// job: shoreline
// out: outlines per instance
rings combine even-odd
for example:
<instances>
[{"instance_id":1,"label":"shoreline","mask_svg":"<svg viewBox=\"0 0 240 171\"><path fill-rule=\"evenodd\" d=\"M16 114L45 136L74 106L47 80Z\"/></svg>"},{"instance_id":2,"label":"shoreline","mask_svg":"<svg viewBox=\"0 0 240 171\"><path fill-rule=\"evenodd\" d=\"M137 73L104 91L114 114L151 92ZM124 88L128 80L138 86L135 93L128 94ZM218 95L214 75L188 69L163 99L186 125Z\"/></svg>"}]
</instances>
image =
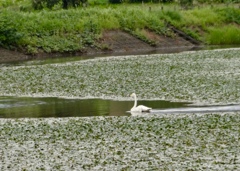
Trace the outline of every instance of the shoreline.
<instances>
[{"instance_id":1,"label":"shoreline","mask_svg":"<svg viewBox=\"0 0 240 171\"><path fill-rule=\"evenodd\" d=\"M21 52L5 49L0 47L0 64L11 63L28 61L35 60L41 60L48 59L61 58L78 57L82 57L85 59L90 59L93 57L100 57L119 56L140 55L162 54L181 53L181 52L194 51L204 50L231 49L240 48L240 45L196 45L192 46L179 46L165 47L146 49L134 49L127 51L122 50L124 49L107 51L101 50L92 50L88 52L84 52L80 53L81 52L69 53L41 53L34 55L28 55Z\"/></svg>"},{"instance_id":2,"label":"shoreline","mask_svg":"<svg viewBox=\"0 0 240 171\"><path fill-rule=\"evenodd\" d=\"M108 31L104 31L101 39L97 40L94 47L84 47L81 51L67 52L56 52L48 53L39 51L38 53L32 55L30 54L25 54L19 51L13 51L1 48L0 49L0 63L14 62L30 60L37 59L42 59L63 57L78 56L82 57L89 56L89 57L93 56L97 56L130 55L148 54L159 53L168 53L179 52L204 47L204 45L199 42L199 44L192 43L192 40L186 40L184 36L179 36L181 35L176 34L174 38L156 34L152 32L148 31L148 34L154 37L155 45L153 46L134 36L124 31L120 30L110 30ZM108 47L102 49L97 46Z\"/></svg>"}]
</instances>

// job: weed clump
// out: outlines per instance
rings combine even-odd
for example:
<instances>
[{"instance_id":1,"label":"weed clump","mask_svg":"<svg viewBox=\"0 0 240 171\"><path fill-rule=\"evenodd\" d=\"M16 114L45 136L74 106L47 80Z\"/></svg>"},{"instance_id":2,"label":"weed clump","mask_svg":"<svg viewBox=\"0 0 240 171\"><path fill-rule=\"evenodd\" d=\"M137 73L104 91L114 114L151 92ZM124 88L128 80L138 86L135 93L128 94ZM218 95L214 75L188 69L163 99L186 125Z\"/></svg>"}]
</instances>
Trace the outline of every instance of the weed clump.
<instances>
[{"instance_id":1,"label":"weed clump","mask_svg":"<svg viewBox=\"0 0 240 171\"><path fill-rule=\"evenodd\" d=\"M226 26L222 28L209 28L209 32L206 37L206 42L207 40L208 44L221 45L229 45L240 44L240 29L236 26Z\"/></svg>"},{"instance_id":2,"label":"weed clump","mask_svg":"<svg viewBox=\"0 0 240 171\"><path fill-rule=\"evenodd\" d=\"M208 44L239 44L238 36L231 36L238 33L237 28L239 27L240 19L240 10L226 7L222 8L196 8L188 10L179 10L173 5L169 5L163 10L160 5L153 4L141 5L130 5L122 4L120 5L90 6L86 8L79 7L66 10L58 9L49 10L45 9L40 11L13 10L13 8L2 9L0 16L0 45L6 47L17 48L22 50L27 53L34 54L42 51L47 53L60 52L73 52L78 51L82 52L86 47L97 48L102 47L98 43L103 31L118 29L126 31L151 45L157 44L143 33L146 29L161 35L170 37L174 37L173 31L167 27L169 23L178 29L184 32L194 38ZM227 29L228 35L219 42L213 40L217 32L225 32Z\"/></svg>"}]
</instances>

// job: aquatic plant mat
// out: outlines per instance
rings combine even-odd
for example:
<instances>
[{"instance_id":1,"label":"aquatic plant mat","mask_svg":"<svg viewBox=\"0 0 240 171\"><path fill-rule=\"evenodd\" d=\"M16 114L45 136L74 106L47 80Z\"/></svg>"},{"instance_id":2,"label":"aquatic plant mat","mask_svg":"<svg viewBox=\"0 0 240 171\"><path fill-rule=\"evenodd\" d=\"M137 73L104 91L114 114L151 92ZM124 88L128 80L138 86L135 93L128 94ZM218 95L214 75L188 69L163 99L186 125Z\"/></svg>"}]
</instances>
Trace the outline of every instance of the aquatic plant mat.
<instances>
[{"instance_id":1,"label":"aquatic plant mat","mask_svg":"<svg viewBox=\"0 0 240 171\"><path fill-rule=\"evenodd\" d=\"M147 117L102 117L80 118L17 119L0 119L0 170L110 170L170 170L238 170L240 167L240 148L239 144L240 130L240 112L235 113L205 114L151 115Z\"/></svg>"},{"instance_id":2,"label":"aquatic plant mat","mask_svg":"<svg viewBox=\"0 0 240 171\"><path fill-rule=\"evenodd\" d=\"M238 170L240 166L240 148L239 144L240 130L240 112L225 112L221 113L195 114L154 114L132 117L100 117L78 118L0 119L0 170L135 170L232 170ZM217 103L222 104L239 103L240 99L240 59L240 49L191 52L187 52L176 54L156 55L143 55L101 58L82 61L50 64L38 64L33 62L28 66L5 66L0 68L0 95L15 96L86 98L130 99L129 94L133 92L137 93L140 99L159 99L177 101L189 101L197 103L213 104Z\"/></svg>"},{"instance_id":3,"label":"aquatic plant mat","mask_svg":"<svg viewBox=\"0 0 240 171\"><path fill-rule=\"evenodd\" d=\"M213 50L190 52L186 52L175 54L163 54L143 55L112 57L99 58L81 61L50 64L37 65L33 63L29 66L13 66L0 68L0 96L19 96L42 97L90 98L117 99L130 100L130 93L135 92L139 99L154 99L174 101L183 101L206 104L219 104L240 103L240 48L235 49Z\"/></svg>"}]
</instances>

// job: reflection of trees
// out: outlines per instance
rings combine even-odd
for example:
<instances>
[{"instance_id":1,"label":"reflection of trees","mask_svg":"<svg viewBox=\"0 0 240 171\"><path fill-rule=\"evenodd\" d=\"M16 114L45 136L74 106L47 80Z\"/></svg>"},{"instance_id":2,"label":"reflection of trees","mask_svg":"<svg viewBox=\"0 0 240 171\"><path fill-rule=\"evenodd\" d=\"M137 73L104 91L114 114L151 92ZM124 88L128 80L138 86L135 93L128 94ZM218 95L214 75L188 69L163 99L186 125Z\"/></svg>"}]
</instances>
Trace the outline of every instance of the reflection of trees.
<instances>
[{"instance_id":1,"label":"reflection of trees","mask_svg":"<svg viewBox=\"0 0 240 171\"><path fill-rule=\"evenodd\" d=\"M108 114L109 108L109 101L99 100L97 99L83 100L63 99L55 98L11 98L15 100L14 101L10 100L7 104L13 107L9 108L5 108L0 110L0 117L10 117L14 118L27 117L56 117L79 116L97 116L104 115ZM11 103L13 104L8 104Z\"/></svg>"},{"instance_id":2,"label":"reflection of trees","mask_svg":"<svg viewBox=\"0 0 240 171\"><path fill-rule=\"evenodd\" d=\"M109 101L109 111L110 115L119 116L127 115L127 113L126 112L130 110L133 105L133 102L131 101Z\"/></svg>"},{"instance_id":3,"label":"reflection of trees","mask_svg":"<svg viewBox=\"0 0 240 171\"><path fill-rule=\"evenodd\" d=\"M10 98L7 104L14 107L10 108L4 108L0 109L0 117L10 117L14 118L27 117L61 117L80 116L78 117L85 116L118 116L129 115L125 112L130 110L133 105L133 101L118 101L95 99L88 99L82 100L70 99L48 98ZM141 101L140 99L139 104L140 104L152 107L153 109L170 108L182 107L185 103L174 102L162 101ZM19 104L18 106L15 104Z\"/></svg>"},{"instance_id":4,"label":"reflection of trees","mask_svg":"<svg viewBox=\"0 0 240 171\"><path fill-rule=\"evenodd\" d=\"M41 105L33 105L34 101L36 101L32 99L34 98L14 98L16 99L12 102L11 102L13 107L11 108L5 108L0 111L0 116L2 117L6 117L6 118L10 117L14 118L29 117L43 117L44 111L42 111L42 109ZM15 103L19 103L20 105L15 107L14 105Z\"/></svg>"},{"instance_id":5,"label":"reflection of trees","mask_svg":"<svg viewBox=\"0 0 240 171\"><path fill-rule=\"evenodd\" d=\"M156 109L171 108L175 108L182 107L186 104L188 103L184 102L174 102L159 100L155 100L157 101L142 101L142 102L144 105L152 107L154 110L154 108ZM140 102L141 104L141 101Z\"/></svg>"}]
</instances>

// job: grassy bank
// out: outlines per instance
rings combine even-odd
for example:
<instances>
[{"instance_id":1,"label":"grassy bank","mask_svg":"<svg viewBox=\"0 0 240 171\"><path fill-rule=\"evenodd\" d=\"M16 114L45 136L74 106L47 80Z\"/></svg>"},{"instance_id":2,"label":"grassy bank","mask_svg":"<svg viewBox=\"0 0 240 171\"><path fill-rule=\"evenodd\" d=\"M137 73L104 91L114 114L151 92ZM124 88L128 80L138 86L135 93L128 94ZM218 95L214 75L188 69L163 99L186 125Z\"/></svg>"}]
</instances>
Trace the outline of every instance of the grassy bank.
<instances>
[{"instance_id":1,"label":"grassy bank","mask_svg":"<svg viewBox=\"0 0 240 171\"><path fill-rule=\"evenodd\" d=\"M132 5L126 4L118 5L90 6L86 8L80 7L76 9L62 10L61 9L36 11L30 10L21 10L21 8L14 8L10 5L5 9L2 8L0 15L0 45L9 48L17 48L27 53L33 54L41 52L67 52L84 51L87 47L98 48L102 49L100 41L103 31L115 29L123 30L153 45L153 41L146 36L142 30L151 30L161 35L169 36L174 38L174 33L168 28L166 23L170 23L194 38L207 44L240 44L240 17L240 10L232 6L229 7L218 5L212 8L205 6L185 11L173 4L163 6L158 4Z\"/></svg>"}]
</instances>

